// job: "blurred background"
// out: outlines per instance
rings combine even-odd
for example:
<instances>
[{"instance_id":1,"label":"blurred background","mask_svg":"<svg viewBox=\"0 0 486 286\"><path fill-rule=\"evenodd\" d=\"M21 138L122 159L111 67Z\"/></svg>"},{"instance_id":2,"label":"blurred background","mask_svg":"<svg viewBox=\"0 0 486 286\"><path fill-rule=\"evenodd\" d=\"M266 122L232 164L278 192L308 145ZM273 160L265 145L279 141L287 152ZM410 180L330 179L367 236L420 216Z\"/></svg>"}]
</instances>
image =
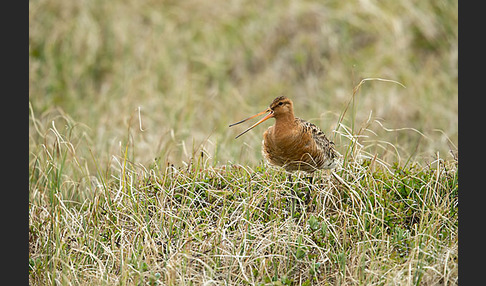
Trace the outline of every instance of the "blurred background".
<instances>
[{"instance_id":1,"label":"blurred background","mask_svg":"<svg viewBox=\"0 0 486 286\"><path fill-rule=\"evenodd\" d=\"M145 166L173 164L179 167L202 152L209 163L216 166L234 163L253 166L260 163L262 134L274 121L269 120L237 140L233 138L253 122L228 128L228 125L265 109L276 96L285 95L293 100L296 115L317 125L335 142L339 152L344 153L350 144L349 134L354 134L363 150L387 162L426 161L439 157L450 159L458 146L458 1L372 1L250 1L204 0L170 1L137 0L115 1L87 0L83 1L29 0L29 143L31 161L49 140L65 140L70 143L79 163L90 165L94 158L101 165L109 165L113 158L127 153L129 160ZM400 82L405 88L396 83L380 81L366 81L353 97L353 90L363 78L381 78ZM337 125L345 110L342 126Z\"/></svg>"}]
</instances>

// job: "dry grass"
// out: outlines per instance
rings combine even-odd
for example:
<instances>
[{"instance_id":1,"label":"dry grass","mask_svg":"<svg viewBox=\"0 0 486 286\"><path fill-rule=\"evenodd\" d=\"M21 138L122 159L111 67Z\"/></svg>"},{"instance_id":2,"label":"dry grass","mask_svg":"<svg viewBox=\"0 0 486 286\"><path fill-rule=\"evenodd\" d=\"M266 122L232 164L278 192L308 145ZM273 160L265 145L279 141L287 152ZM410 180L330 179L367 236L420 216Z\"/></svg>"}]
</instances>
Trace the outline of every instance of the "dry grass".
<instances>
[{"instance_id":1,"label":"dry grass","mask_svg":"<svg viewBox=\"0 0 486 286\"><path fill-rule=\"evenodd\" d=\"M38 0L29 2L29 277L31 284L137 285L142 284L179 285L280 285L347 284L457 285L457 2L396 1L387 3L364 2L270 1L127 1L107 2L92 0L80 2ZM295 175L290 183L282 171L262 165L260 150L262 129L256 129L238 140L232 140L239 130L227 129L228 124L264 109L273 98L283 93L295 102L296 115L318 125L333 139L342 157L342 166L333 173L318 174L311 185L303 175ZM377 78L395 81L364 80Z\"/></svg>"},{"instance_id":2,"label":"dry grass","mask_svg":"<svg viewBox=\"0 0 486 286\"><path fill-rule=\"evenodd\" d=\"M376 158L367 159L364 151L358 147L348 154L341 167L331 175L324 173L316 175L312 184L300 173L288 182L286 173L260 165L252 168L239 165L209 166L202 152L185 167L145 166L128 161L129 148L114 156L110 169L95 175L79 176L80 181L73 181L72 169L82 169L82 164L77 156L74 137L69 141L51 128L45 139L51 144L43 144L32 170L30 204L30 279L33 284L43 284L49 281L58 284L136 284L178 285L211 283L216 285L271 284L303 285L308 284L350 284L354 285L395 284L457 284L457 165L438 158L428 165L403 168L388 165Z\"/></svg>"}]
</instances>

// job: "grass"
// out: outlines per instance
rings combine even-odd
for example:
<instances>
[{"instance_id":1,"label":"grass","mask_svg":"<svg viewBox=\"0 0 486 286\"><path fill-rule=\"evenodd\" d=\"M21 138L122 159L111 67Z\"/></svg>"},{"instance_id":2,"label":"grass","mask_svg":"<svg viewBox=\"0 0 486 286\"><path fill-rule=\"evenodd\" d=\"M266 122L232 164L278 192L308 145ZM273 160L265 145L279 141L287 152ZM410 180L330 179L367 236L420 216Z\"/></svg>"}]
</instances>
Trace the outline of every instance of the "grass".
<instances>
[{"instance_id":1,"label":"grass","mask_svg":"<svg viewBox=\"0 0 486 286\"><path fill-rule=\"evenodd\" d=\"M101 172L73 182L68 165L76 165L76 151L71 144L62 144L62 134L38 156L39 167L45 159L50 166L45 172L37 166L32 171L30 205L30 279L35 285L50 282L62 284L154 284L170 285L214 283L235 285L250 284L311 285L318 282L332 284L457 284L457 196L458 188L457 165L438 158L426 166L412 165L406 168L378 164L379 159L359 161L352 157L333 175L319 174L311 185L308 179L298 174L289 182L285 172L259 165L254 168L238 165L210 166L201 152L186 167L144 166L128 161L126 148L116 156L109 179ZM81 198L77 197L80 189L91 189ZM50 153L54 162L44 158Z\"/></svg>"},{"instance_id":2,"label":"grass","mask_svg":"<svg viewBox=\"0 0 486 286\"><path fill-rule=\"evenodd\" d=\"M69 2L48 0L29 1L29 281L34 285L243 285L450 285L458 282L457 71L457 2L396 1L387 3L362 2L272 1L171 1ZM263 164L260 152L262 127L234 140L239 130L228 129L228 124L261 111L280 93L294 100L296 115L317 124L331 137L342 156L339 169L316 174L312 182L302 174L294 174L290 182L283 171Z\"/></svg>"}]
</instances>

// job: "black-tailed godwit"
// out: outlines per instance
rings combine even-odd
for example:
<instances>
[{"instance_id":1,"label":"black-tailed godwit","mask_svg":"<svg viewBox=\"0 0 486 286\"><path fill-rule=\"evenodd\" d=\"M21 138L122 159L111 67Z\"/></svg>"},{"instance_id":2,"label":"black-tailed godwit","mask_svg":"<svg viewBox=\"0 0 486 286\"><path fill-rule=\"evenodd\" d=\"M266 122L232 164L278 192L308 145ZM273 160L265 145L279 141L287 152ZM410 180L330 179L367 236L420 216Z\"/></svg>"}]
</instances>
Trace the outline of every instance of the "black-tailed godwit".
<instances>
[{"instance_id":1,"label":"black-tailed godwit","mask_svg":"<svg viewBox=\"0 0 486 286\"><path fill-rule=\"evenodd\" d=\"M311 123L294 116L293 105L292 101L283 95L274 99L267 109L255 115L230 125L230 127L247 121L258 116L268 113L266 116L235 137L235 139L239 137L266 120L271 118L275 118L275 124L267 129L263 135L263 145L262 152L264 157L271 165L283 167L286 171L291 172L300 170L305 172L312 173L319 169L333 169L336 165L337 153L334 148L334 143L330 141L318 127Z\"/></svg>"}]
</instances>

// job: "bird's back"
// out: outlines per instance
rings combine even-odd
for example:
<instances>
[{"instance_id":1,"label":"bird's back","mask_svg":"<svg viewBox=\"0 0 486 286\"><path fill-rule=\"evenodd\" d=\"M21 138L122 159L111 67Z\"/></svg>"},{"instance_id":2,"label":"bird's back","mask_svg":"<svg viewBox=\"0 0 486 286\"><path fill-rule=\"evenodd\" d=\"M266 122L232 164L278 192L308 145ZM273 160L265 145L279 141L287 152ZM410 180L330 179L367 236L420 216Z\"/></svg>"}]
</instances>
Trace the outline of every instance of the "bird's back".
<instances>
[{"instance_id":1,"label":"bird's back","mask_svg":"<svg viewBox=\"0 0 486 286\"><path fill-rule=\"evenodd\" d=\"M311 133L312 138L315 142L318 149L319 149L317 156L323 157L321 158L322 164L316 167L319 169L330 169L334 168L336 164L337 154L336 150L334 148L334 143L327 138L322 130L315 125L309 122L299 118L295 118L300 124L306 133Z\"/></svg>"}]
</instances>

